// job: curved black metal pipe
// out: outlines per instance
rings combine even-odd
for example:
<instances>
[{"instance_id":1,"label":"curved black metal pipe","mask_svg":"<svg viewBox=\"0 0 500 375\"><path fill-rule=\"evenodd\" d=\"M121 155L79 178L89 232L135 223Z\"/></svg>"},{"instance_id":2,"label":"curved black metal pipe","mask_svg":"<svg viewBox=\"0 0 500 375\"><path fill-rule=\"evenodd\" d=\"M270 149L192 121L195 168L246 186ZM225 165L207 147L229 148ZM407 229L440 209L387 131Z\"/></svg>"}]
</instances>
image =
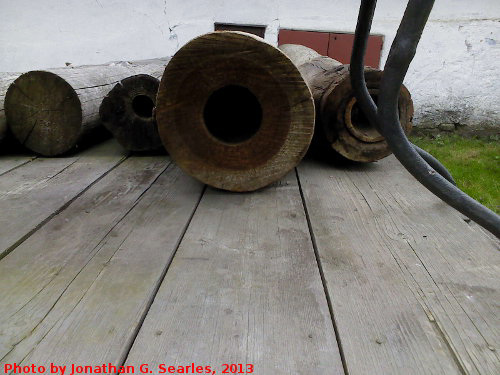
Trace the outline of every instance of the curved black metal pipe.
<instances>
[{"instance_id":1,"label":"curved black metal pipe","mask_svg":"<svg viewBox=\"0 0 500 375\"><path fill-rule=\"evenodd\" d=\"M356 98L364 113L372 125L379 129L378 122L376 121L377 113L377 107L370 94L367 88L364 76L364 58L367 46L368 39L375 10L376 6L377 0L361 0L361 3L358 17L349 70L350 72L351 84L356 95Z\"/></svg>"},{"instance_id":2,"label":"curved black metal pipe","mask_svg":"<svg viewBox=\"0 0 500 375\"><path fill-rule=\"evenodd\" d=\"M351 82L359 102L366 116L369 120L372 126L379 130L378 122L376 121L377 115L377 107L369 93L364 80L364 66L363 62L369 35L377 1L375 0L370 0L366 1L362 1L358 18L356 29L356 36L353 47L350 68ZM456 184L450 172L435 158L429 153L413 144L413 147L427 163L452 184Z\"/></svg>"},{"instance_id":3,"label":"curved black metal pipe","mask_svg":"<svg viewBox=\"0 0 500 375\"><path fill-rule=\"evenodd\" d=\"M396 36L393 42L384 70L384 74L380 87L378 103L378 107L368 101L367 91L363 71L363 63L366 45L377 0L362 0L360 10L356 32L354 48L362 48L352 55L351 65L352 69L351 78L354 89L361 106L369 118L373 116L378 125L378 129L384 137L396 157L415 178L433 193L450 205L495 235L500 239L500 217L470 197L444 178L423 159L408 140L399 122L397 103L400 87L407 72L409 65L415 54L417 46L435 0L409 0L407 7ZM359 22L364 22L366 26L360 26ZM375 116L372 115L375 106Z\"/></svg>"},{"instance_id":4,"label":"curved black metal pipe","mask_svg":"<svg viewBox=\"0 0 500 375\"><path fill-rule=\"evenodd\" d=\"M414 150L437 172L444 178L451 183L456 186L456 183L453 177L449 171L433 155L410 142Z\"/></svg>"}]
</instances>

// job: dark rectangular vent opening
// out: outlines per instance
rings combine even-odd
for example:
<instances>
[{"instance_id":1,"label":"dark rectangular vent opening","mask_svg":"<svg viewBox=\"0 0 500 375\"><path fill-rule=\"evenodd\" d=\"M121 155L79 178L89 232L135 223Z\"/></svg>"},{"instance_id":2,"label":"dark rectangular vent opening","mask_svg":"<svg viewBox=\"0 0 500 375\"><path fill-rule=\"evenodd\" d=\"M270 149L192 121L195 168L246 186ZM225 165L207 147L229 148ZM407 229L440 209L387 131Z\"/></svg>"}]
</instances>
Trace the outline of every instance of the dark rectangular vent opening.
<instances>
[{"instance_id":1,"label":"dark rectangular vent opening","mask_svg":"<svg viewBox=\"0 0 500 375\"><path fill-rule=\"evenodd\" d=\"M224 30L233 31L241 31L253 34L258 36L262 38L264 38L266 27L267 26L257 25L245 25L237 24L219 23L215 23L214 27L215 31L220 31Z\"/></svg>"}]
</instances>

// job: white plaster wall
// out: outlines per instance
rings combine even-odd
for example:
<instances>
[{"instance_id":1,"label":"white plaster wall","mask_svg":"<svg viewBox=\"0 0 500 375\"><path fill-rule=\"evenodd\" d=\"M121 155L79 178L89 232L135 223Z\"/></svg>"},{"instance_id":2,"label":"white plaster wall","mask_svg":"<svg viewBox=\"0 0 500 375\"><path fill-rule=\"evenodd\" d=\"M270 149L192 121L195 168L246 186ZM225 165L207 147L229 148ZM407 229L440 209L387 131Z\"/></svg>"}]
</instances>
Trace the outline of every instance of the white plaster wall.
<instances>
[{"instance_id":1,"label":"white plaster wall","mask_svg":"<svg viewBox=\"0 0 500 375\"><path fill-rule=\"evenodd\" d=\"M276 45L279 28L354 32L360 0L90 0L0 0L0 71L16 71L63 66L67 62L74 64L95 64L115 60L134 60L171 55L193 37L212 30L215 22L267 25L265 39ZM473 127L492 127L500 125L500 0L437 0L405 83L412 93L416 108L415 122L424 128L442 124L457 124ZM405 0L379 0L372 32L385 35L382 63L384 62L406 4Z\"/></svg>"}]
</instances>

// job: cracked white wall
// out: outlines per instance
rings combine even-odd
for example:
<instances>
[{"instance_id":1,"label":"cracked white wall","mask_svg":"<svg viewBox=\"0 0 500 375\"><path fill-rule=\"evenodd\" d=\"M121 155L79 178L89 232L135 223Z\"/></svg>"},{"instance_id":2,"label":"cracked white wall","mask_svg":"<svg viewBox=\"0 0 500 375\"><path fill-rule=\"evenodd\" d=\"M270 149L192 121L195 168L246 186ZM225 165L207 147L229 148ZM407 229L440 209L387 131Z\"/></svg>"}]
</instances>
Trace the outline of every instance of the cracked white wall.
<instances>
[{"instance_id":1,"label":"cracked white wall","mask_svg":"<svg viewBox=\"0 0 500 375\"><path fill-rule=\"evenodd\" d=\"M213 30L213 22L220 22L267 25L265 38L276 45L279 28L354 32L359 0L104 0L0 0L0 71L20 71L62 66L67 62L74 64L95 64L115 60L129 60L151 58L171 55L191 38ZM473 127L494 127L500 125L500 0L437 0L430 19L405 82L412 94L416 108L415 122L421 127L433 127L443 123L447 129L457 124ZM372 32L385 35L382 65L385 60L403 12L406 0L379 0Z\"/></svg>"}]
</instances>

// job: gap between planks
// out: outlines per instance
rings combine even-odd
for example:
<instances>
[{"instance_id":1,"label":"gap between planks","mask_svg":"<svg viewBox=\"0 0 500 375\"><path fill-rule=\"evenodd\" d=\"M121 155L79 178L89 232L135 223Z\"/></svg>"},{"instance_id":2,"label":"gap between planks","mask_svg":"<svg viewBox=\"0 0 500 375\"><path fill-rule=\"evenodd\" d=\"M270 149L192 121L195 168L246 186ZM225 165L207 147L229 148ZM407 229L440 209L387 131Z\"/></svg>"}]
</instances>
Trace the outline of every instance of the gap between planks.
<instances>
[{"instance_id":1,"label":"gap between planks","mask_svg":"<svg viewBox=\"0 0 500 375\"><path fill-rule=\"evenodd\" d=\"M9 155L0 156L0 177L28 163L29 163L37 158L36 156L18 156L14 157Z\"/></svg>"},{"instance_id":2,"label":"gap between planks","mask_svg":"<svg viewBox=\"0 0 500 375\"><path fill-rule=\"evenodd\" d=\"M141 316L139 323L135 329L129 342L124 351L123 355L118 361L119 366L124 366L127 359L138 334L141 329L145 319L163 282L170 266L187 231L197 210L205 192L207 187L208 186L204 185L198 200L189 218L181 232L181 234L175 246L171 256L168 260L165 267L160 276L159 280L147 302L146 307Z\"/></svg>"},{"instance_id":3,"label":"gap between planks","mask_svg":"<svg viewBox=\"0 0 500 375\"><path fill-rule=\"evenodd\" d=\"M230 193L208 188L195 214L124 364L136 366L140 363L149 363L154 374L158 373L157 366L161 363L178 366L194 363L220 369L221 363L252 363L259 374L344 374L329 311L314 253L295 174L291 172L279 182L250 194Z\"/></svg>"},{"instance_id":4,"label":"gap between planks","mask_svg":"<svg viewBox=\"0 0 500 375\"><path fill-rule=\"evenodd\" d=\"M345 375L349 375L341 338L338 331L338 326L336 321L331 299L328 289L317 245L309 214L300 179L297 168L295 168L295 173L300 193L302 203L308 226L310 236L315 255L316 261L320 274L324 292L326 297L331 318L337 342L339 349L339 353L342 363L342 365Z\"/></svg>"},{"instance_id":5,"label":"gap between planks","mask_svg":"<svg viewBox=\"0 0 500 375\"><path fill-rule=\"evenodd\" d=\"M33 234L52 218L67 207L72 202L126 159L123 149L114 141L108 141L84 151L81 155L62 158L39 158L0 177L0 209L2 213L0 220L0 260Z\"/></svg>"},{"instance_id":6,"label":"gap between planks","mask_svg":"<svg viewBox=\"0 0 500 375\"><path fill-rule=\"evenodd\" d=\"M499 285L494 276L498 274L498 242L487 236L474 225L467 225L457 213L416 183L394 158L390 158L372 165L354 166L349 170L334 169L330 166L308 160L298 167L299 173L324 272L350 374L368 372L384 374L401 373L401 365L413 363L406 373L439 373L496 374L499 368L492 342L498 341L498 334L487 327L495 327L495 307L489 301L498 300ZM400 332L407 341L404 346L392 341L403 328L415 333L413 338ZM378 323L377 330L356 331L355 326L371 320ZM455 280L465 276L473 289L460 287ZM384 346L386 351L393 347L398 356L389 355L388 360L384 361ZM374 339L373 345L362 338L368 334L389 339ZM402 324L401 317L412 317L413 324ZM408 302L402 305L386 298L394 292L393 299ZM376 315L384 312L388 315L383 321ZM364 362L359 359L358 351L363 352ZM435 348L435 353L430 353L426 346ZM371 294L366 294L365 289L372 289ZM474 303L465 296L476 298ZM377 308L366 315L372 309L369 303ZM384 304L392 307L390 313ZM417 358L412 354L420 352Z\"/></svg>"},{"instance_id":7,"label":"gap between planks","mask_svg":"<svg viewBox=\"0 0 500 375\"><path fill-rule=\"evenodd\" d=\"M7 306L2 306L2 316L10 316L10 320L0 323L3 331L15 321L15 315L20 313L28 315L30 319L19 317L23 324L17 324L12 332L3 335L0 347L0 356L5 357L24 340L31 336L56 305L72 283L80 274L81 270L67 269L70 261L83 264L82 270L93 259L101 244L101 237L95 234L101 233L105 237L138 202L139 198L145 191L142 185L150 180L146 189L165 167L159 158L133 158L126 161L72 202L67 209L52 218L45 226L35 233L0 262L1 275L7 278L0 285L3 301L11 300ZM31 305L40 305L46 305L46 310L40 315L31 316L36 310L29 309ZM13 345L8 354L4 350L3 345ZM140 171L130 170L135 165ZM36 301L42 297L44 302ZM22 358L16 357L16 362Z\"/></svg>"}]
</instances>

